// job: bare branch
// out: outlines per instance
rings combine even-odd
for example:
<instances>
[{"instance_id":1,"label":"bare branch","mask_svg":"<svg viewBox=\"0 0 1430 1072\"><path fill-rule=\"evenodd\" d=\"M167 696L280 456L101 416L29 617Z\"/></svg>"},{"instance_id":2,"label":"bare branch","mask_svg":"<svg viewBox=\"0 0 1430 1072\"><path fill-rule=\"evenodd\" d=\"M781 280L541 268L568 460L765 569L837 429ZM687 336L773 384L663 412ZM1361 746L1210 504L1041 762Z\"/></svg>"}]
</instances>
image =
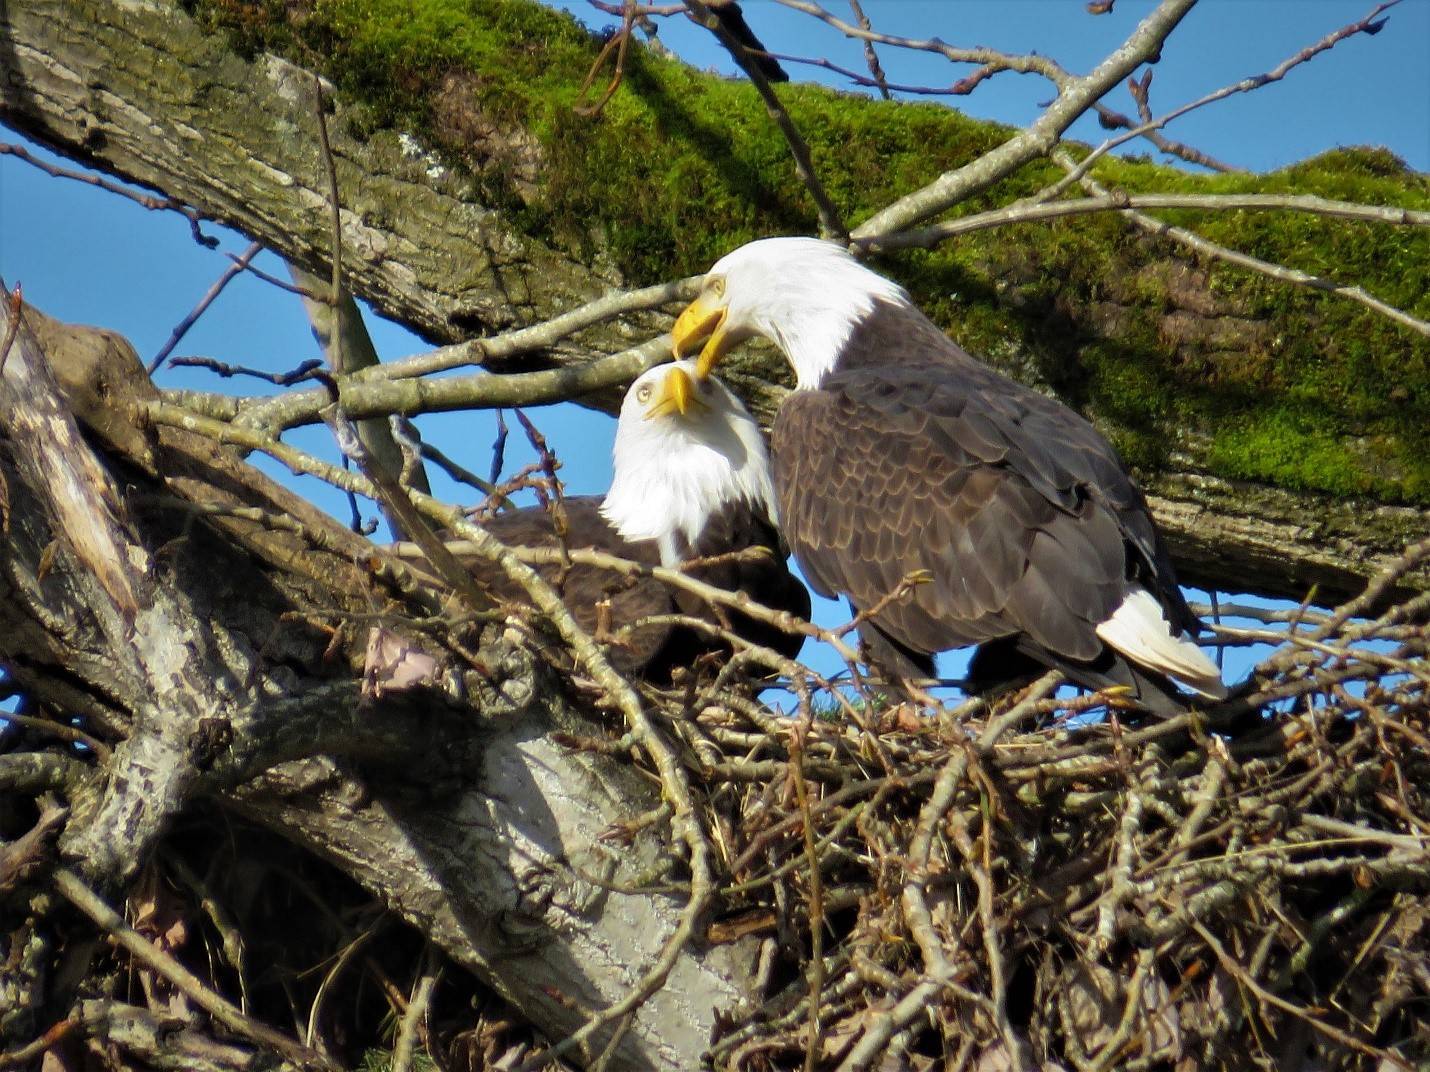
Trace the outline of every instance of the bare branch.
<instances>
[{"instance_id":1,"label":"bare branch","mask_svg":"<svg viewBox=\"0 0 1430 1072\"><path fill-rule=\"evenodd\" d=\"M1026 163L1050 152L1065 130L1097 100L1139 65L1159 54L1163 42L1194 4L1196 0L1164 0L1143 20L1126 41L1086 76L1069 80L1061 86L1057 99L1033 124L997 148L962 167L946 173L932 183L876 213L852 232L855 239L870 238L900 230L947 208L1004 177Z\"/></svg>"},{"instance_id":2,"label":"bare branch","mask_svg":"<svg viewBox=\"0 0 1430 1072\"><path fill-rule=\"evenodd\" d=\"M1347 286L1319 276L1269 262L1215 243L1184 228L1169 225L1129 207L1118 210L1135 225L1150 234L1171 239L1206 256L1258 272L1281 281L1330 293L1356 301L1402 325L1430 337L1430 323L1394 307L1371 294L1358 285ZM1099 197L1112 197L1106 189L1088 176L1084 176L1079 183L1089 192ZM1071 174L1077 166L1064 150L1054 152L1054 159Z\"/></svg>"},{"instance_id":3,"label":"bare branch","mask_svg":"<svg viewBox=\"0 0 1430 1072\"><path fill-rule=\"evenodd\" d=\"M821 233L825 238L842 239L848 235L848 230L814 169L807 144L773 90L767 77L746 47L702 0L685 0L693 18L719 38L754 85L790 148L796 171L815 202L819 218Z\"/></svg>"},{"instance_id":4,"label":"bare branch","mask_svg":"<svg viewBox=\"0 0 1430 1072\"><path fill-rule=\"evenodd\" d=\"M187 316L173 329L168 339L148 365L148 371L153 374L196 322L226 287L230 281L249 267L251 261L264 247L255 241L242 254L237 256L213 284Z\"/></svg>"},{"instance_id":5,"label":"bare branch","mask_svg":"<svg viewBox=\"0 0 1430 1072\"><path fill-rule=\"evenodd\" d=\"M1012 224L1053 220L1072 216L1130 209L1167 209L1217 212L1228 211L1288 211L1327 217L1417 227L1430 227L1430 212L1404 208L1337 201L1309 195L1245 194L1170 194L1105 191L1093 197L1055 201L1023 201L1001 208L945 221L933 226L855 241L855 246L872 251L928 247L956 236Z\"/></svg>"}]
</instances>

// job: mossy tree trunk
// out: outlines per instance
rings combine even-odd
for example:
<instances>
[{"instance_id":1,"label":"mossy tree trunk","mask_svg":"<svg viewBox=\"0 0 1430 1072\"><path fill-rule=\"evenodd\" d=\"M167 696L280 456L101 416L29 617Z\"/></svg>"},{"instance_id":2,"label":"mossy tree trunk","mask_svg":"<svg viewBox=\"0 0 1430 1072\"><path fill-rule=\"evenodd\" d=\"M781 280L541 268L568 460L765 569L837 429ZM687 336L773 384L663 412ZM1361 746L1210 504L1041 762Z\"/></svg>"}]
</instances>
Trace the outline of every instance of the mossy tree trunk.
<instances>
[{"instance_id":1,"label":"mossy tree trunk","mask_svg":"<svg viewBox=\"0 0 1430 1072\"><path fill-rule=\"evenodd\" d=\"M718 127L722 117L744 120L751 101L734 85L637 55L625 86L600 118L579 119L568 104L596 46L559 16L523 3L476 9L470 26L425 43L434 52L420 63L389 37L423 30L348 11L275 20L266 10L200 5L201 22L176 5L153 2L118 9L86 0L39 0L9 7L0 30L0 59L6 71L0 119L66 154L169 195L319 273L328 271L328 189L317 136L313 74L257 47L267 44L318 63L344 91L330 125L341 193L345 276L353 293L435 341L454 342L545 319L620 284L645 283L700 269L730 244L759 231L810 230L813 217L780 146ZM1190 264L1106 218L1048 233L1027 227L910 258L895 267L960 341L1018 375L1054 390L1101 422L1137 465L1190 583L1301 598L1314 583L1324 599L1351 592L1427 527L1424 411L1430 382L1425 341L1323 298L1281 295L1284 287ZM947 166L1006 135L942 109L866 101L791 89L791 107L815 145L857 139L842 169L831 156L828 183L853 214ZM1295 232L1358 271L1407 272L1423 237L1389 234L1383 250L1361 224ZM1354 179L1366 197L1430 204L1424 180L1369 160L1305 173L1306 189L1344 195ZM634 315L497 369L581 361L649 337L668 322ZM783 371L770 352L751 351L728 372L767 418ZM1047 173L1036 171L979 199L1015 194ZM1261 221L1242 219L1243 231L1275 240ZM445 54L446 40L471 38L469 53ZM888 168L869 170L866 151L886 152ZM1138 166L1174 185L1176 174Z\"/></svg>"}]
</instances>

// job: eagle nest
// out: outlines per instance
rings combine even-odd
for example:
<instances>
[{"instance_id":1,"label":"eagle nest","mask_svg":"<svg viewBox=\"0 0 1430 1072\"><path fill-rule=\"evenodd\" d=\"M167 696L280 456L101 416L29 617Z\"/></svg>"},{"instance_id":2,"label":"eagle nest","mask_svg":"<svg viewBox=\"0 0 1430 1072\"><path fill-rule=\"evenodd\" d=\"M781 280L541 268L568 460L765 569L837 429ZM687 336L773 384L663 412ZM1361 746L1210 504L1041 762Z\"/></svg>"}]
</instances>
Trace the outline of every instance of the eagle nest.
<instances>
[{"instance_id":1,"label":"eagle nest","mask_svg":"<svg viewBox=\"0 0 1430 1072\"><path fill-rule=\"evenodd\" d=\"M1430 593L1408 596L1374 617L1362 616L1396 581L1394 569L1361 598L1332 612L1220 609L1261 620L1254 628L1217 627L1220 645L1276 644L1233 698L1169 721L1128 723L1096 697L1054 698L1051 678L989 706L976 701L938 711L845 700L828 713L806 704L794 722L776 721L755 704L733 704L713 689L669 703L670 728L684 736L725 868L708 937L716 943L754 932L768 937L768 1004L727 1021L711 1052L720 1069L1247 1069L1423 1068L1430 1055L1430 635ZM1403 569L1430 550L1423 545L1405 557Z\"/></svg>"},{"instance_id":2,"label":"eagle nest","mask_svg":"<svg viewBox=\"0 0 1430 1072\"><path fill-rule=\"evenodd\" d=\"M1274 644L1241 691L1170 721L1138 721L1105 697L1057 695L1050 677L994 701L928 706L850 687L832 689L785 658L747 647L717 671L641 692L655 734L560 740L640 770L674 801L673 770L699 822L677 826L667 806L631 823L647 834L668 823L664 884L621 892L698 906L679 941L697 957L726 942L760 946L752 1003L723 1011L704 1061L718 1070L970 1070L1414 1069L1430 1059L1430 599L1399 584L1430 555L1426 540L1354 601L1332 611L1220 608L1260 623L1215 630L1220 645ZM127 892L127 923L68 872L51 872L43 846L67 811L42 792L32 833L0 845L0 904L29 904L29 917L8 916L9 954L0 961L0 1039L34 1039L0 1054L0 1067L32 1067L45 1047L63 1056L44 1068L302 1068L298 1057L267 1064L252 1044L283 1054L284 1037L325 1037L367 1057L363 1069L565 1068L523 1017L340 869L341 853L276 834L209 799L186 810ZM798 702L791 717L757 699L770 665L781 668ZM678 849L698 837L712 865L703 884ZM109 946L56 907L64 897L114 938ZM59 762L37 745L28 782L48 786L42 766ZM138 1055L143 1064L90 1062L99 1053ZM572 665L559 646L548 652L569 673ZM436 1065L408 1061L419 1046ZM51 990L74 1003L44 1004Z\"/></svg>"}]
</instances>

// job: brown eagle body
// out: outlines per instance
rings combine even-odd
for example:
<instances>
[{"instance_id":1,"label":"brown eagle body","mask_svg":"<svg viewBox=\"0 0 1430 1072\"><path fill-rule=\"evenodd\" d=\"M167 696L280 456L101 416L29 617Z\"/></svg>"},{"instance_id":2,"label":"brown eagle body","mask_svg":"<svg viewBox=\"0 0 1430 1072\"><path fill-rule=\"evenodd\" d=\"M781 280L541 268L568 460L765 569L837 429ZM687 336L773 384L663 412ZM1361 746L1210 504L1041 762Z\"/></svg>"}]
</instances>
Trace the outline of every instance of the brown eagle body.
<instances>
[{"instance_id":1,"label":"brown eagle body","mask_svg":"<svg viewBox=\"0 0 1430 1072\"><path fill-rule=\"evenodd\" d=\"M807 620L811 609L808 591L786 566L786 552L772 519L776 509L768 456L758 425L735 396L716 379L695 380L693 361L679 361L644 372L627 391L616 430L613 483L605 497L572 497L564 500L565 534L559 538L553 513L538 507L498 514L484 527L507 545L598 550L645 565L675 568L704 559L718 559L687 566L688 575L728 591L746 593L753 601ZM668 682L674 667L688 667L703 654L730 651L726 641L700 627L661 622L634 624L656 616L683 615L728 628L744 639L793 658L804 639L731 608L714 606L693 593L650 576L632 576L588 563L538 566L538 572L556 586L576 622L590 633L603 625L618 638L609 653L617 669ZM524 595L499 569L478 567L482 583L498 597L518 602ZM733 554L760 548L764 554Z\"/></svg>"},{"instance_id":2,"label":"brown eagle body","mask_svg":"<svg viewBox=\"0 0 1430 1072\"><path fill-rule=\"evenodd\" d=\"M860 631L873 661L901 678L930 677L936 651L979 644L969 675L978 687L1043 666L1057 667L1088 688L1123 686L1130 701L1160 713L1180 710L1185 702L1170 679L1211 697L1225 693L1217 670L1191 639L1201 626L1185 601L1144 500L1112 446L1083 417L969 356L914 307L902 289L861 266L839 247L809 239L772 239L749 244L718 262L674 331L677 349L709 336L699 367L704 372L738 339L757 333L776 340L788 357L799 381L779 410L771 437L782 530L812 587L826 595L843 594L855 608L873 608L916 571L928 576L904 598L885 604Z\"/></svg>"},{"instance_id":3,"label":"brown eagle body","mask_svg":"<svg viewBox=\"0 0 1430 1072\"><path fill-rule=\"evenodd\" d=\"M766 555L746 555L688 568L688 575L725 590L748 593L756 602L807 619L811 600L803 584L788 571L779 535L768 518L742 504L728 504L711 517L701 537L685 547L682 560L713 558L749 548L765 548ZM720 615L698 596L649 576L633 576L587 564L573 563L568 567L541 564L536 570L556 588L577 623L587 632L596 633L604 612L607 628L615 631L652 616L686 615L720 625ZM673 668L688 667L703 654L728 651L728 646L696 627L656 623L624 631L608 653L614 668L658 682L669 681ZM601 496L566 497L566 548L599 550L652 568L662 564L660 549L655 539L626 540L600 512ZM483 526L508 546L559 548L552 512L539 507L501 513ZM733 610L724 610L730 628L741 637L794 658L804 639ZM524 595L505 575L492 570L486 586L501 598L518 602ZM597 609L602 601L610 605L606 612Z\"/></svg>"}]
</instances>

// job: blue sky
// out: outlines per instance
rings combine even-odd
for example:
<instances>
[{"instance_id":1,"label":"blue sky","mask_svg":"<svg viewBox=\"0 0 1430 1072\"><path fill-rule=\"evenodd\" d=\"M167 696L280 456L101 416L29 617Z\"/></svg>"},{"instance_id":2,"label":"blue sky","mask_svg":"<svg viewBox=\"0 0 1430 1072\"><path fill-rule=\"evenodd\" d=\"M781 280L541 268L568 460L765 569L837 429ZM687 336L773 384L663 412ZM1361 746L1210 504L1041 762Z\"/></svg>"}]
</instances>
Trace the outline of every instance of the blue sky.
<instances>
[{"instance_id":1,"label":"blue sky","mask_svg":"<svg viewBox=\"0 0 1430 1072\"><path fill-rule=\"evenodd\" d=\"M54 179L6 154L0 157L0 273L9 285L23 282L27 299L58 318L109 327L126 334L147 362L226 265L220 255L193 244L186 221L173 214L155 213L87 185ZM1274 169L1337 145L1386 145L1418 170L1430 170L1430 0L1403 0L1379 36L1357 36L1291 73L1283 82L1232 98L1180 120L1166 132L1230 163L1254 170ZM1363 0L1204 0L1174 32L1156 69L1151 101L1159 113L1240 78L1262 72L1374 6ZM1081 0L863 0L866 12L880 32L1050 55L1076 74L1087 70L1119 43L1152 5L1119 0L1111 16L1090 17ZM315 355L306 320L297 299L246 275L234 281L176 350L278 371ZM603 492L609 481L610 417L566 406L530 413L560 455L569 494ZM746 19L774 51L826 58L862 72L861 47L771 0L746 0ZM1048 83L1037 77L1004 73L955 103L970 114L1013 124L1027 123L1052 94ZM489 413L428 417L419 422L425 436L479 473L487 470L495 425ZM891 81L943 86L970 72L936 57L883 47L880 56ZM661 40L694 63L731 74L733 64L706 34L681 18L661 20ZM392 323L370 316L370 326L382 357L392 359L425 349L419 339ZM197 386L213 390L256 390L195 372L165 369L156 377L161 386ZM293 444L333 458L325 429L293 432ZM314 481L299 481L327 508L346 518L344 500ZM518 428L513 430L507 456L508 475L531 458ZM610 26L614 21L581 2L560 3L591 26ZM787 63L793 77L844 85L839 76ZM1106 135L1086 120L1071 133L1095 144ZM1134 108L1125 90L1118 90L1108 103L1132 115ZM467 501L471 494L437 480L438 494ZM240 235L222 234L225 248L237 254L248 244ZM278 259L266 254L256 263L274 274L286 275ZM838 611L827 607L819 615L826 622L843 620ZM848 5L830 0L829 10L846 18Z\"/></svg>"}]
</instances>

